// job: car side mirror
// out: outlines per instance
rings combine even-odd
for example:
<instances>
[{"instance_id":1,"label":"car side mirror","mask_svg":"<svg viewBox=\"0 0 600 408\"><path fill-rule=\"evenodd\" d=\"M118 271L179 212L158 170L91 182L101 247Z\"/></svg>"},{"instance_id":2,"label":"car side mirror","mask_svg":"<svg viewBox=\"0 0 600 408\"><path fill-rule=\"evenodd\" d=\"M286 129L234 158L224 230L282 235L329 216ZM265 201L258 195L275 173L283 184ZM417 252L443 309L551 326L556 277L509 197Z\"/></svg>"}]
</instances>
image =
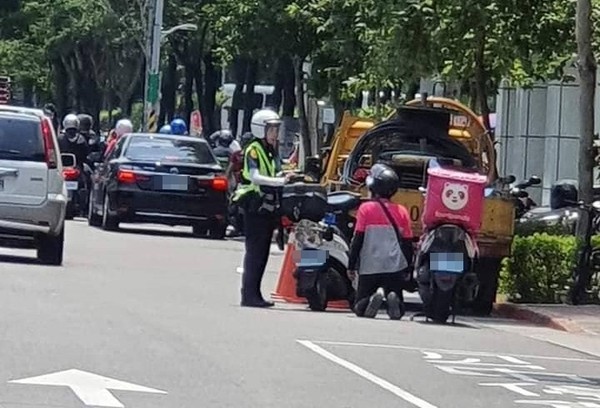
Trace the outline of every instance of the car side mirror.
<instances>
[{"instance_id":1,"label":"car side mirror","mask_svg":"<svg viewBox=\"0 0 600 408\"><path fill-rule=\"evenodd\" d=\"M61 158L62 166L65 167L75 167L76 163L76 156L73 154L67 153L63 153L62 155L61 153Z\"/></svg>"}]
</instances>

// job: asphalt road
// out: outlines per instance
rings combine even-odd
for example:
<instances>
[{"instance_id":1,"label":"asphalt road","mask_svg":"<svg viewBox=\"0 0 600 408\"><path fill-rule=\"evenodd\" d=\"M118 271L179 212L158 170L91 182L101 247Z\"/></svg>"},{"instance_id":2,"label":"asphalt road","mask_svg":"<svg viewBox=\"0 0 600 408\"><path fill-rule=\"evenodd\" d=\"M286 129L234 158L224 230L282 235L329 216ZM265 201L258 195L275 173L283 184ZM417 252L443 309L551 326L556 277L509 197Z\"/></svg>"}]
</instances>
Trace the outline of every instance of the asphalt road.
<instances>
[{"instance_id":1,"label":"asphalt road","mask_svg":"<svg viewBox=\"0 0 600 408\"><path fill-rule=\"evenodd\" d=\"M68 223L64 268L38 266L30 253L1 249L0 284L0 408L100 406L138 408L260 407L264 408L347 407L524 407L531 406L600 408L600 359L524 335L515 322L462 319L457 326L441 326L419 322L359 319L346 312L313 313L300 306L280 306L273 310L242 309L238 306L240 275L235 272L242 256L242 242L193 239L187 230L135 228L113 233L90 228L82 220ZM273 288L282 254L275 250L265 283L265 295Z\"/></svg>"}]
</instances>

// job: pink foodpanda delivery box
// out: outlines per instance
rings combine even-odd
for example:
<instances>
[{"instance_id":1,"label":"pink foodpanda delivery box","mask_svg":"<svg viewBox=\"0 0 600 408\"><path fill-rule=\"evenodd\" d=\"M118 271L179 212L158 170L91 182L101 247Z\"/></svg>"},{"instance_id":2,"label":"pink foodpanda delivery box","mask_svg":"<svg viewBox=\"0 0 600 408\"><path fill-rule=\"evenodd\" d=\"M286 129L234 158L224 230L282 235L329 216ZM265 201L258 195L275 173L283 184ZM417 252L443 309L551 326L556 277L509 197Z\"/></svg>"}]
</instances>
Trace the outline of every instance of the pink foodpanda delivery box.
<instances>
[{"instance_id":1,"label":"pink foodpanda delivery box","mask_svg":"<svg viewBox=\"0 0 600 408\"><path fill-rule=\"evenodd\" d=\"M428 168L428 180L422 221L426 229L430 229L440 224L447 223L458 225L475 235L480 231L484 203L485 187L487 183L487 177L477 173L468 173L441 167Z\"/></svg>"}]
</instances>

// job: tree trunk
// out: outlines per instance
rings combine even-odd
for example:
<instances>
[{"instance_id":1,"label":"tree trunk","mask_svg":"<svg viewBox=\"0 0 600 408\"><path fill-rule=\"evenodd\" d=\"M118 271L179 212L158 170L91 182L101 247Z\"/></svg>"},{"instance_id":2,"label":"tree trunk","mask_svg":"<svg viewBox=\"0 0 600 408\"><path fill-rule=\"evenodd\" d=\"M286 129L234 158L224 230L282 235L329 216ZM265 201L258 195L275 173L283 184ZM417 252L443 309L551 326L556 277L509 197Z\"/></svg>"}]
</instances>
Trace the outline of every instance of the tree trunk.
<instances>
[{"instance_id":1,"label":"tree trunk","mask_svg":"<svg viewBox=\"0 0 600 408\"><path fill-rule=\"evenodd\" d=\"M593 54L592 41L593 30L591 17L592 7L590 0L577 0L576 35L578 50L578 66L580 77L580 98L579 103L580 135L578 176L579 192L579 199L589 203L593 202L593 172L594 164L593 145L595 126L594 120L596 73L597 65Z\"/></svg>"},{"instance_id":2,"label":"tree trunk","mask_svg":"<svg viewBox=\"0 0 600 408\"><path fill-rule=\"evenodd\" d=\"M202 64L200 59L197 60L198 64L194 66L193 77L194 75L194 82L196 86L196 94L198 105L198 109L201 113L203 129L203 131L206 131L207 127L205 112L206 110L204 102L204 82L203 75Z\"/></svg>"},{"instance_id":3,"label":"tree trunk","mask_svg":"<svg viewBox=\"0 0 600 408\"><path fill-rule=\"evenodd\" d=\"M193 99L193 83L194 79L193 72L193 67L187 64L184 71L185 75L183 98L183 117L188 123L192 112L194 108Z\"/></svg>"},{"instance_id":4,"label":"tree trunk","mask_svg":"<svg viewBox=\"0 0 600 408\"><path fill-rule=\"evenodd\" d=\"M243 132L249 132L250 130L251 119L255 108L257 108L254 103L254 91L257 80L258 69L258 65L257 61L253 60L248 63L246 74L246 91L244 99L244 105Z\"/></svg>"},{"instance_id":5,"label":"tree trunk","mask_svg":"<svg viewBox=\"0 0 600 408\"><path fill-rule=\"evenodd\" d=\"M161 109L159 117L159 124L168 123L174 119L176 101L177 83L178 85L177 76L177 60L175 55L171 53L168 57L167 68L163 76L162 86Z\"/></svg>"},{"instance_id":6,"label":"tree trunk","mask_svg":"<svg viewBox=\"0 0 600 408\"><path fill-rule=\"evenodd\" d=\"M229 113L229 118L230 128L233 134L238 135L239 109L238 101L243 100L243 89L245 81L246 73L247 62L242 58L237 58L234 62L234 66L233 68L235 80L235 88L233 97L231 105L231 109Z\"/></svg>"},{"instance_id":7,"label":"tree trunk","mask_svg":"<svg viewBox=\"0 0 600 408\"><path fill-rule=\"evenodd\" d=\"M303 86L304 84L302 66L303 58L296 56L294 60L295 83L296 87L296 104L298 108L300 131L304 152L305 157L308 157L312 155L311 143L309 131L309 127L305 103L304 102L304 91Z\"/></svg>"},{"instance_id":8,"label":"tree trunk","mask_svg":"<svg viewBox=\"0 0 600 408\"><path fill-rule=\"evenodd\" d=\"M217 116L217 109L219 109L216 105L216 95L220 85L220 76L218 68L214 63L213 55L210 52L204 55L204 65L205 69L204 76L204 83L205 87L203 107L204 106L203 116L204 122L204 126L210 134L221 128L221 126Z\"/></svg>"},{"instance_id":9,"label":"tree trunk","mask_svg":"<svg viewBox=\"0 0 600 408\"><path fill-rule=\"evenodd\" d=\"M485 128L490 134L492 136L489 116L490 112L487 95L487 74L485 68L485 31L480 30L475 58L475 83L478 105L480 113L483 119L483 123Z\"/></svg>"},{"instance_id":10,"label":"tree trunk","mask_svg":"<svg viewBox=\"0 0 600 408\"><path fill-rule=\"evenodd\" d=\"M283 106L282 115L285 117L294 117L296 105L295 84L295 71L293 62L288 56L284 56L281 61L283 69L284 78L283 89Z\"/></svg>"},{"instance_id":11,"label":"tree trunk","mask_svg":"<svg viewBox=\"0 0 600 408\"><path fill-rule=\"evenodd\" d=\"M275 73L274 90L273 94L267 97L267 105L274 109L274 110L278 112L280 111L283 99L283 90L285 82L285 70L283 62L284 57L280 57L277 62L277 68Z\"/></svg>"},{"instance_id":12,"label":"tree trunk","mask_svg":"<svg viewBox=\"0 0 600 408\"><path fill-rule=\"evenodd\" d=\"M23 100L22 102L24 107L33 107L33 103L34 89L33 83L29 81L27 81L27 82L23 84Z\"/></svg>"}]
</instances>

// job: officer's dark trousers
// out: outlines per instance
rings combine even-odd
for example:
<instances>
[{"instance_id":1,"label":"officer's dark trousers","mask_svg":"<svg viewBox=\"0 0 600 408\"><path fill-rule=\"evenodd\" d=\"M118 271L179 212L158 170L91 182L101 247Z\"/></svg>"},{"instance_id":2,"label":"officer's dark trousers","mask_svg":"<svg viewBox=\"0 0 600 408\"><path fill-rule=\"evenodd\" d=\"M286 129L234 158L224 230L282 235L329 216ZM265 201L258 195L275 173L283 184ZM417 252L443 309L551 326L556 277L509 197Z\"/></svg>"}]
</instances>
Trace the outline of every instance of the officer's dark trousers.
<instances>
[{"instance_id":1,"label":"officer's dark trousers","mask_svg":"<svg viewBox=\"0 0 600 408\"><path fill-rule=\"evenodd\" d=\"M245 214L245 255L244 259L242 283L242 301L249 302L263 300L260 289L262 279L268 261L275 223L275 217L255 214Z\"/></svg>"}]
</instances>

